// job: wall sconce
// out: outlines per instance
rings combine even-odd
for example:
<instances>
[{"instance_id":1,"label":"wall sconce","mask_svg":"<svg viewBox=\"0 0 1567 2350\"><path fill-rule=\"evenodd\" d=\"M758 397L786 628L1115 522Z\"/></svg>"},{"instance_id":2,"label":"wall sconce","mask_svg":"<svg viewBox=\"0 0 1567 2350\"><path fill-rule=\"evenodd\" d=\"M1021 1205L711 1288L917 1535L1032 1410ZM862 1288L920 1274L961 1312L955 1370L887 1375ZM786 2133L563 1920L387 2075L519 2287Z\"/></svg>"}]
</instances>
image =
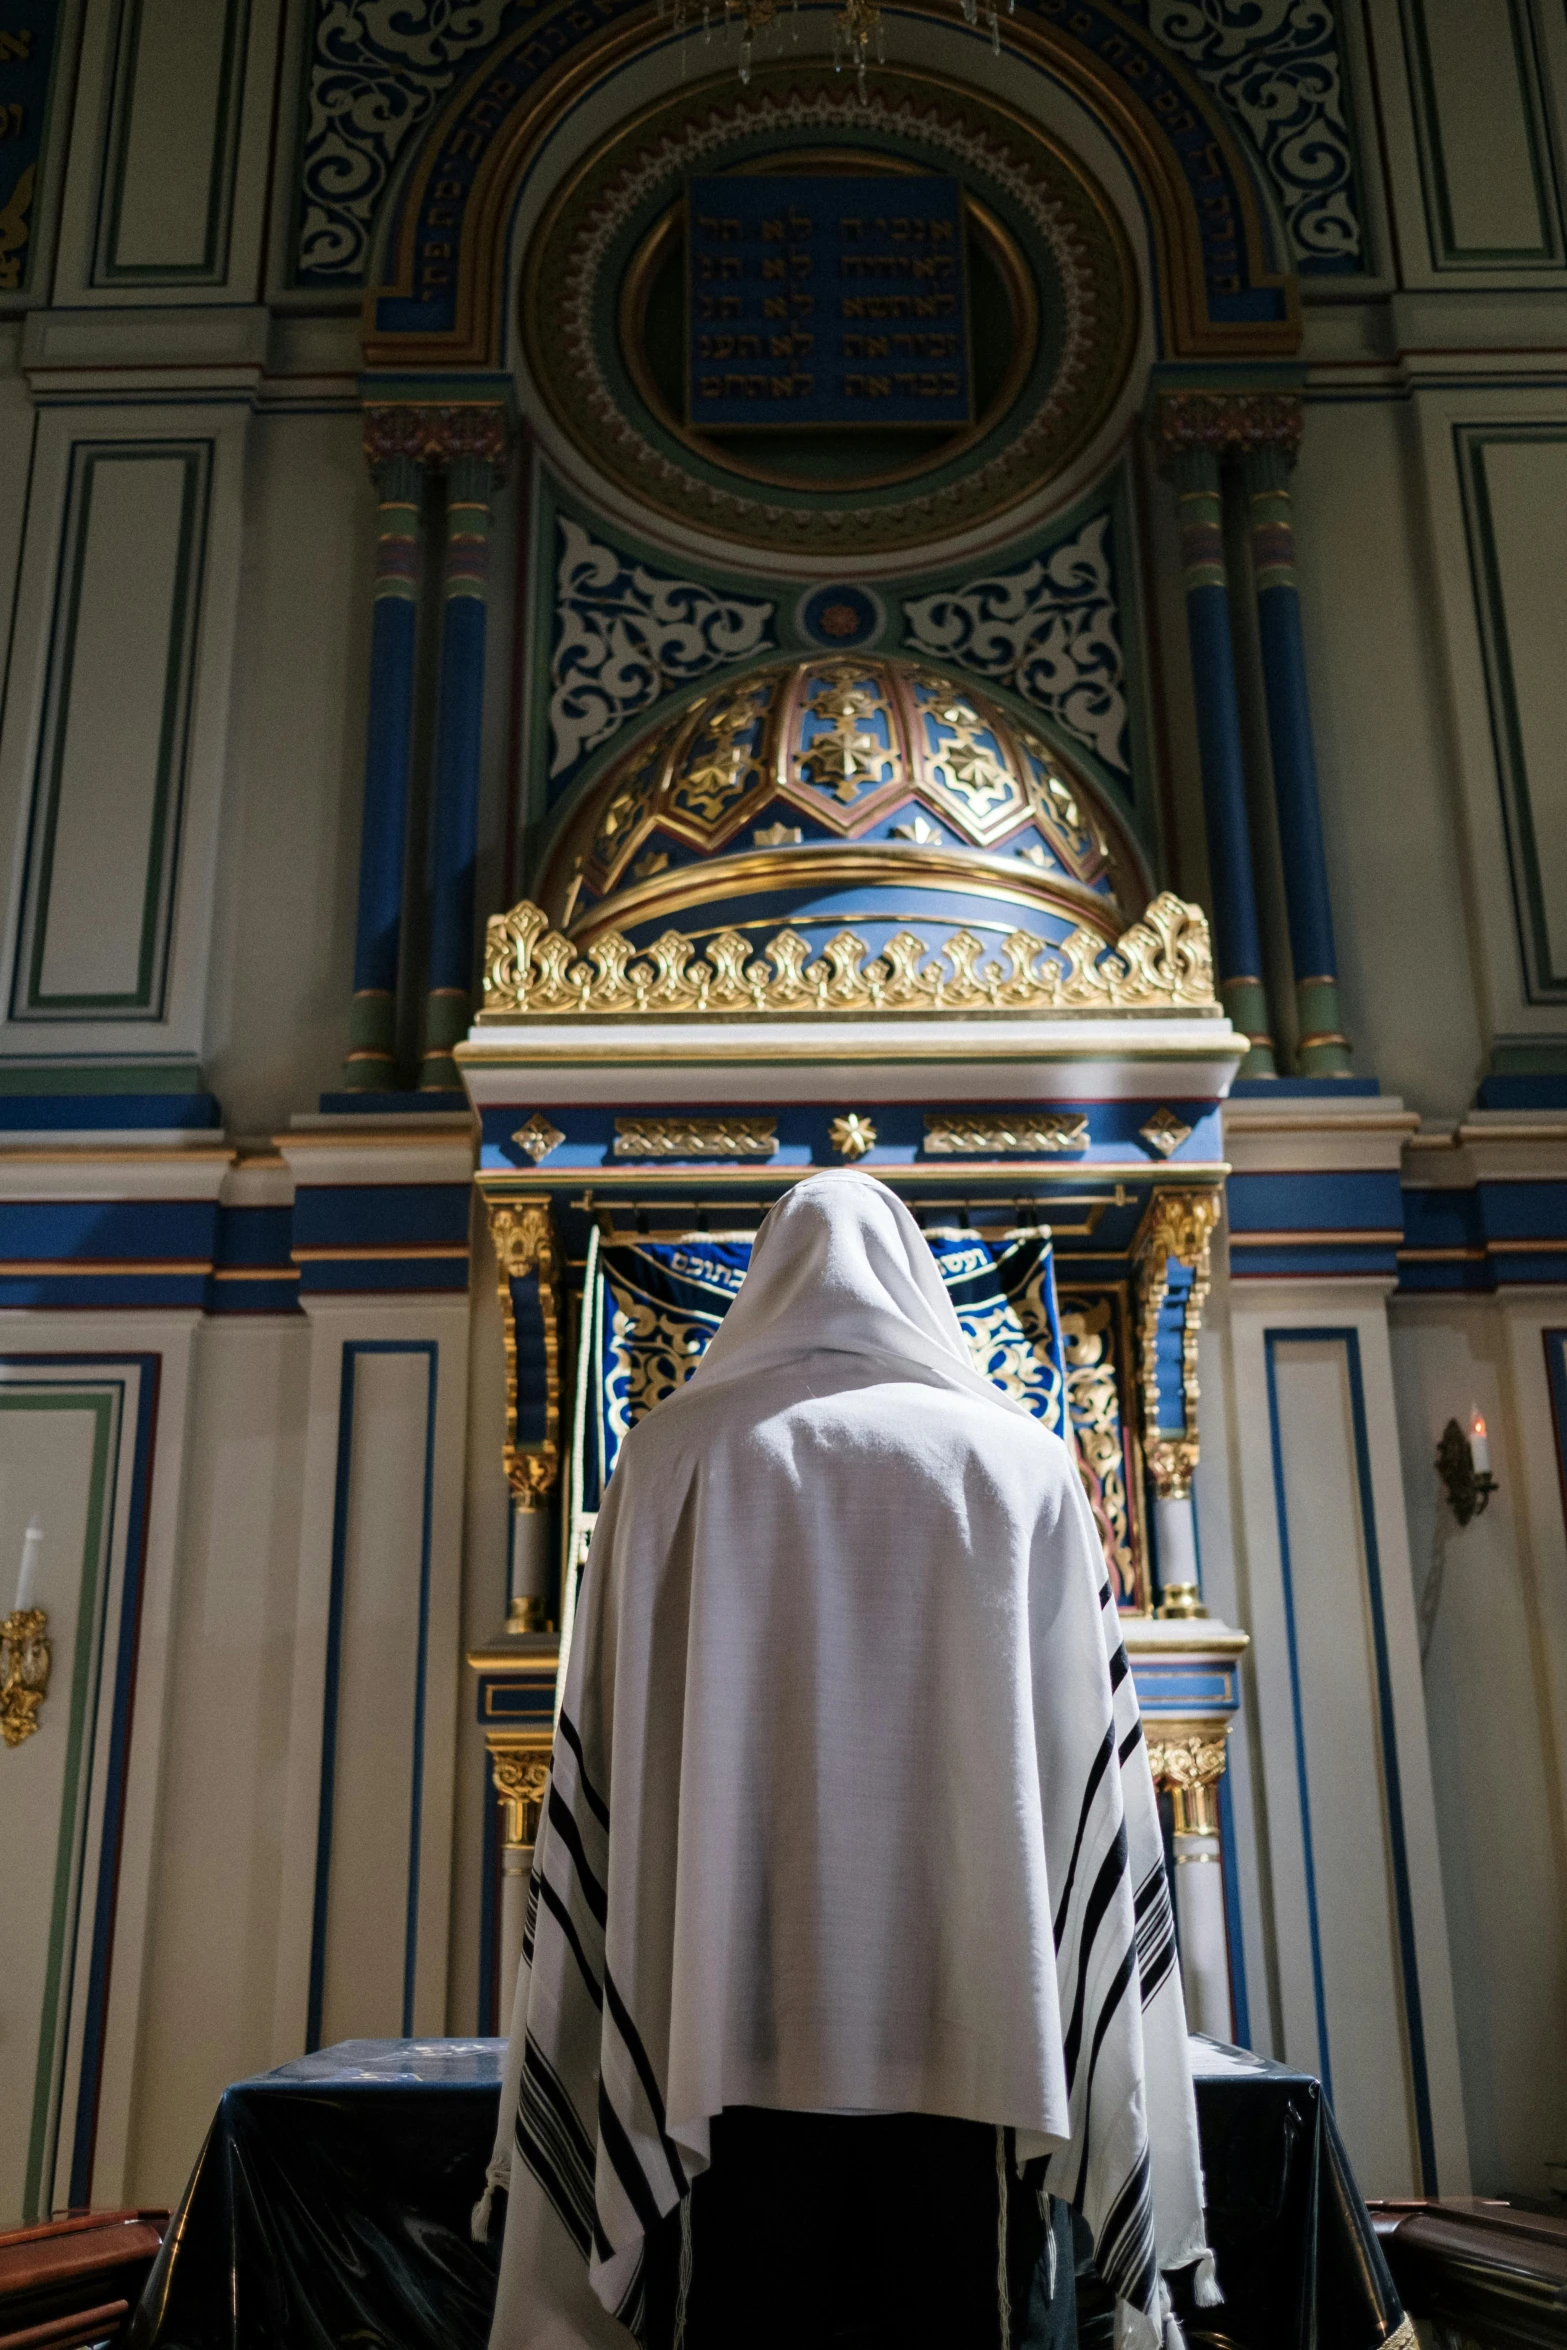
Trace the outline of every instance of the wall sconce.
<instances>
[{"instance_id":1,"label":"wall sconce","mask_svg":"<svg viewBox=\"0 0 1567 2350\"><path fill-rule=\"evenodd\" d=\"M14 1609L0 1621L0 1737L9 1748L19 1745L38 1728L38 1714L48 1687L51 1663L46 1611L34 1605L43 1530L36 1516L26 1528Z\"/></svg>"},{"instance_id":2,"label":"wall sconce","mask_svg":"<svg viewBox=\"0 0 1567 2350\"><path fill-rule=\"evenodd\" d=\"M1484 1416L1474 1411L1467 1434L1455 1419L1450 1419L1442 1433L1436 1456L1436 1467L1448 1501L1460 1528L1482 1513L1499 1484L1491 1473L1488 1434Z\"/></svg>"}]
</instances>

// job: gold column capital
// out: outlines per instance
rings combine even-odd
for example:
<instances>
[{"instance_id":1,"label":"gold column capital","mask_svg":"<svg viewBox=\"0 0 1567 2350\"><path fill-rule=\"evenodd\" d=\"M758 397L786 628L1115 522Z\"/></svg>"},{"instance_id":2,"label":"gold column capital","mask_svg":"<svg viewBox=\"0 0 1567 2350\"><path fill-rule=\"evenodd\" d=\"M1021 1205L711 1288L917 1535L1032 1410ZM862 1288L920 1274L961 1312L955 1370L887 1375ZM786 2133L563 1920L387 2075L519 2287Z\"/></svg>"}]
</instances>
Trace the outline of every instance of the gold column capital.
<instances>
[{"instance_id":1,"label":"gold column capital","mask_svg":"<svg viewBox=\"0 0 1567 2350\"><path fill-rule=\"evenodd\" d=\"M503 1809L502 1843L509 1848L525 1848L535 1843L539 1821L548 1786L551 1755L549 1743L540 1743L538 1738L491 1732L486 1740L495 1792Z\"/></svg>"},{"instance_id":2,"label":"gold column capital","mask_svg":"<svg viewBox=\"0 0 1567 2350\"><path fill-rule=\"evenodd\" d=\"M1162 1186L1153 1192L1133 1246L1140 1300L1139 1338L1144 1457L1159 1500L1184 1500L1190 1497L1192 1476L1199 1458L1198 1405L1200 1393L1197 1359L1202 1310L1211 1281L1211 1240L1219 1219L1221 1195L1216 1186L1197 1188ZM1163 1428L1157 1354L1159 1323L1169 1290L1169 1264L1172 1259L1193 1274L1183 1311L1181 1379L1182 1424L1179 1428Z\"/></svg>"},{"instance_id":3,"label":"gold column capital","mask_svg":"<svg viewBox=\"0 0 1567 2350\"><path fill-rule=\"evenodd\" d=\"M1215 1737L1211 1728L1169 1723L1161 1736L1144 1735L1155 1786L1173 1798L1175 1834L1218 1835L1215 1789L1227 1766L1226 1731L1221 1729Z\"/></svg>"},{"instance_id":4,"label":"gold column capital","mask_svg":"<svg viewBox=\"0 0 1567 2350\"><path fill-rule=\"evenodd\" d=\"M1277 452L1288 466L1294 463L1303 433L1304 405L1299 393L1274 390L1222 391L1209 389L1161 393L1155 397L1149 416L1149 434L1158 464L1165 470L1181 457L1200 452L1224 460L1256 455L1265 450Z\"/></svg>"}]
</instances>

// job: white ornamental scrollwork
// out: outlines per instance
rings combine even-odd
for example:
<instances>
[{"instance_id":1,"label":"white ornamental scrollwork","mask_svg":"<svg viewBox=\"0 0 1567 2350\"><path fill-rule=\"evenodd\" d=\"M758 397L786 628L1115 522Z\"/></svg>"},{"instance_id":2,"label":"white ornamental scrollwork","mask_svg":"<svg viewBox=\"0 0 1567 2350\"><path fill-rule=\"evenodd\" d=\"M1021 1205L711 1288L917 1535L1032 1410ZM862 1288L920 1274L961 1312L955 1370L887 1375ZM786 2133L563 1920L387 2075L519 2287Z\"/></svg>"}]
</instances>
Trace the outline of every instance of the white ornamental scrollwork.
<instances>
[{"instance_id":1,"label":"white ornamental scrollwork","mask_svg":"<svg viewBox=\"0 0 1567 2350\"><path fill-rule=\"evenodd\" d=\"M301 172L303 203L296 256L298 278L352 284L363 279L375 213L410 134L429 117L455 82L460 63L497 40L510 0L426 0L416 9L403 0L320 0L315 15Z\"/></svg>"},{"instance_id":2,"label":"white ornamental scrollwork","mask_svg":"<svg viewBox=\"0 0 1567 2350\"><path fill-rule=\"evenodd\" d=\"M592 538L582 526L563 517L557 584L556 636L551 666L552 779L560 776L663 694L725 664L770 649L775 604L720 595L703 584L659 575Z\"/></svg>"},{"instance_id":3,"label":"white ornamental scrollwork","mask_svg":"<svg viewBox=\"0 0 1567 2350\"><path fill-rule=\"evenodd\" d=\"M1110 515L1093 516L1074 537L1019 568L906 602L906 643L1007 685L1088 746L1109 769L1128 774L1126 678L1109 544Z\"/></svg>"},{"instance_id":4,"label":"white ornamental scrollwork","mask_svg":"<svg viewBox=\"0 0 1567 2350\"><path fill-rule=\"evenodd\" d=\"M1337 25L1332 0L1149 0L1148 25L1245 124L1278 193L1295 260L1304 269L1363 264L1363 233L1355 202L1354 151L1346 117Z\"/></svg>"}]
</instances>

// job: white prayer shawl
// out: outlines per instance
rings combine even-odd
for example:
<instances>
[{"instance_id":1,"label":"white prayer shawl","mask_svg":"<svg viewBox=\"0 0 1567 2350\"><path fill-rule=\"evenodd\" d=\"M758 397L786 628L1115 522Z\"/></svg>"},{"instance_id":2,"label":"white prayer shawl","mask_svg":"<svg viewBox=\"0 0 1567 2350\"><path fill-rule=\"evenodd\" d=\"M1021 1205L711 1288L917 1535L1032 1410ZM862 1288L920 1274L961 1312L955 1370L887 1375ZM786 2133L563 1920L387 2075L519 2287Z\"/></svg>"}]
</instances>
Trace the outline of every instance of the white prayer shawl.
<instances>
[{"instance_id":1,"label":"white prayer shawl","mask_svg":"<svg viewBox=\"0 0 1567 2350\"><path fill-rule=\"evenodd\" d=\"M492 2350L615 2344L641 2328L644 2236L708 2164L710 2120L726 2106L930 2113L1013 2127L1020 2161L1048 2154L1047 2186L1086 2216L1126 2350L1179 2342L1160 2272L1200 2261L1199 2298L1217 2299L1205 2243L1193 2089L1156 1802L1117 1613L1081 1480L1064 1444L974 1370L934 1260L906 1208L871 1177L846 1171L803 1181L770 1211L736 1300L693 1377L631 1431L603 1502L582 1591L533 1878L493 2183L511 2185Z\"/></svg>"}]
</instances>

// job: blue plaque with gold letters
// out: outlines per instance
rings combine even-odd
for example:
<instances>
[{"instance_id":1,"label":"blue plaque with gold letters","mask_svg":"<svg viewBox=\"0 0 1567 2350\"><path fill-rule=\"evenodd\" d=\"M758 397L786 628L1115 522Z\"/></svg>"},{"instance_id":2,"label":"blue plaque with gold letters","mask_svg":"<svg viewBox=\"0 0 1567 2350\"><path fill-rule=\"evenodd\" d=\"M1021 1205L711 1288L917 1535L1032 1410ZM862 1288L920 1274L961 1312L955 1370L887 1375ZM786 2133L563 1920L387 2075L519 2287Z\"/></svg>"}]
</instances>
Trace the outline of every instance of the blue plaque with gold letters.
<instances>
[{"instance_id":1,"label":"blue plaque with gold letters","mask_svg":"<svg viewBox=\"0 0 1567 2350\"><path fill-rule=\"evenodd\" d=\"M972 420L961 189L955 180L932 175L750 176L692 178L687 185L688 323L688 423L698 430L857 425L962 427Z\"/></svg>"}]
</instances>

